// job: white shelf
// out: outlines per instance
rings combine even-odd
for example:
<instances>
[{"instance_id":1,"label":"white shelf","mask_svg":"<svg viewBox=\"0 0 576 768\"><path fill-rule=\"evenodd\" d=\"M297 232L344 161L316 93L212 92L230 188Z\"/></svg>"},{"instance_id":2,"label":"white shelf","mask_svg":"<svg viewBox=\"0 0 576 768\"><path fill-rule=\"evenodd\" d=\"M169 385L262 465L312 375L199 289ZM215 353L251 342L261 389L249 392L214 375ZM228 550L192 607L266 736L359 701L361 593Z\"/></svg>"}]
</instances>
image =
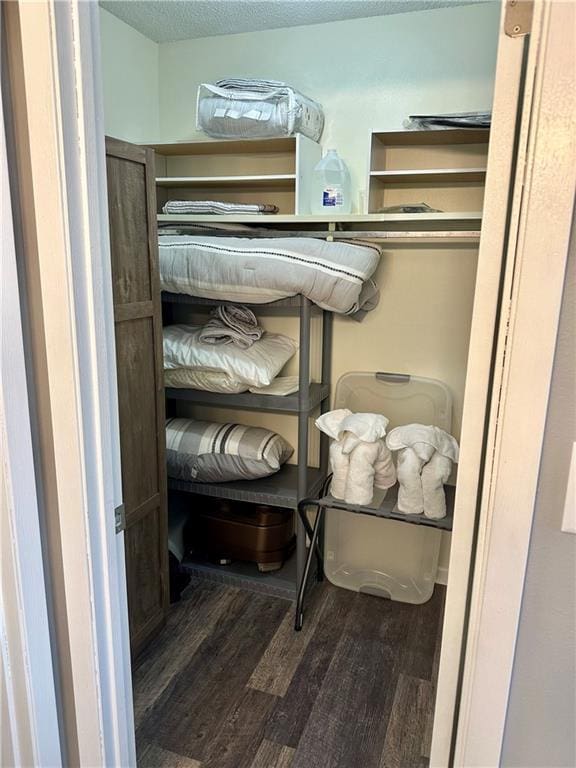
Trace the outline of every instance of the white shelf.
<instances>
[{"instance_id":1,"label":"white shelf","mask_svg":"<svg viewBox=\"0 0 576 768\"><path fill-rule=\"evenodd\" d=\"M243 185L262 187L274 187L283 186L296 183L296 174L264 174L260 175L243 175L221 176L194 176L160 177L156 178L156 184L163 187L182 188L201 187L212 186L217 187Z\"/></svg>"},{"instance_id":2,"label":"white shelf","mask_svg":"<svg viewBox=\"0 0 576 768\"><path fill-rule=\"evenodd\" d=\"M472 221L477 222L482 220L482 211L468 212L405 214L353 214L340 216L296 214L227 214L223 215L159 214L157 218L159 223L215 223L220 222L272 224L299 223L355 223L359 224L375 222L390 223L439 223Z\"/></svg>"},{"instance_id":3,"label":"white shelf","mask_svg":"<svg viewBox=\"0 0 576 768\"><path fill-rule=\"evenodd\" d=\"M370 171L370 177L385 183L397 184L406 183L427 183L438 182L445 183L479 181L484 181L486 174L486 168L441 168L439 169L420 169L377 171Z\"/></svg>"}]
</instances>

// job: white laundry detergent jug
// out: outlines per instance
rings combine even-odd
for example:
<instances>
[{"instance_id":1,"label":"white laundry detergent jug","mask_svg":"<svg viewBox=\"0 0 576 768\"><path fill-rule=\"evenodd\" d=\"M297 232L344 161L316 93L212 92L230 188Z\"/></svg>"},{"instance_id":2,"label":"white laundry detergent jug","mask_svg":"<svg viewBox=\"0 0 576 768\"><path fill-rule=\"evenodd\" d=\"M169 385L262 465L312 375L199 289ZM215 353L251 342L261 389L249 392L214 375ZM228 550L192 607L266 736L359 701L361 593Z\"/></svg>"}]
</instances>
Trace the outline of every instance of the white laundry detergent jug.
<instances>
[{"instance_id":1,"label":"white laundry detergent jug","mask_svg":"<svg viewBox=\"0 0 576 768\"><path fill-rule=\"evenodd\" d=\"M350 175L347 167L335 149L329 149L314 169L310 205L312 214L347 214L351 212L351 188Z\"/></svg>"}]
</instances>

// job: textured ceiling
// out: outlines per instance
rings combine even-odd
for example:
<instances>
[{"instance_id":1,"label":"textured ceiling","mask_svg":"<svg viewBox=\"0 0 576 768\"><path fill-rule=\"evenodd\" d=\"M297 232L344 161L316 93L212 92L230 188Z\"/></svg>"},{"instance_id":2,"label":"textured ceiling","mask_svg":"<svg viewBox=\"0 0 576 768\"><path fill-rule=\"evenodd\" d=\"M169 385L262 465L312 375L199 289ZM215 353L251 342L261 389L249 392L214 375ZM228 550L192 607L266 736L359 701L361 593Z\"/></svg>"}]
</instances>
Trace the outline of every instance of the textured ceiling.
<instances>
[{"instance_id":1,"label":"textured ceiling","mask_svg":"<svg viewBox=\"0 0 576 768\"><path fill-rule=\"evenodd\" d=\"M470 4L483 0L100 0L101 6L150 39L159 42L167 42L235 33L308 25L340 20L403 13Z\"/></svg>"}]
</instances>

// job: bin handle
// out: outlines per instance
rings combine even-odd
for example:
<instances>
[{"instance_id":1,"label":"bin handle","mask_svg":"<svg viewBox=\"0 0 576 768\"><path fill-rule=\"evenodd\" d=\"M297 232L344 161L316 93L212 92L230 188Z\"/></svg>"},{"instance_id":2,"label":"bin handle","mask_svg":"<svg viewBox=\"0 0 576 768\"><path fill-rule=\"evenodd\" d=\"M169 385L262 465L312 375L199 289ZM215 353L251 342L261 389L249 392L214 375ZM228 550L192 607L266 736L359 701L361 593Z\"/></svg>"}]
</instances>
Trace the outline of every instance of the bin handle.
<instances>
[{"instance_id":1,"label":"bin handle","mask_svg":"<svg viewBox=\"0 0 576 768\"><path fill-rule=\"evenodd\" d=\"M402 384L409 383L412 377L408 374L404 374L387 372L377 372L375 375L376 379L390 383Z\"/></svg>"}]
</instances>

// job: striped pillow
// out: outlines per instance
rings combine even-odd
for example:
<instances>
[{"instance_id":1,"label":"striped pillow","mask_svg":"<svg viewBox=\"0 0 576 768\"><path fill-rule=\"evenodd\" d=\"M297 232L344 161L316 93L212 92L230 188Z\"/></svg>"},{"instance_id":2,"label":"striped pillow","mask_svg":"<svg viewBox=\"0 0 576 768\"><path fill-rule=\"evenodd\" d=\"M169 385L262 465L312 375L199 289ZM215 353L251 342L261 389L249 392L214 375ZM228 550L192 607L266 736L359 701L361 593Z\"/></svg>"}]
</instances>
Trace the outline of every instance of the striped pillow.
<instances>
[{"instance_id":1,"label":"striped pillow","mask_svg":"<svg viewBox=\"0 0 576 768\"><path fill-rule=\"evenodd\" d=\"M204 422L185 418L170 418L166 424L166 447L168 475L175 479L198 482L223 482L245 479L254 479L271 475L279 470L281 465L292 455L293 449L280 435L266 429L229 423Z\"/></svg>"}]
</instances>

